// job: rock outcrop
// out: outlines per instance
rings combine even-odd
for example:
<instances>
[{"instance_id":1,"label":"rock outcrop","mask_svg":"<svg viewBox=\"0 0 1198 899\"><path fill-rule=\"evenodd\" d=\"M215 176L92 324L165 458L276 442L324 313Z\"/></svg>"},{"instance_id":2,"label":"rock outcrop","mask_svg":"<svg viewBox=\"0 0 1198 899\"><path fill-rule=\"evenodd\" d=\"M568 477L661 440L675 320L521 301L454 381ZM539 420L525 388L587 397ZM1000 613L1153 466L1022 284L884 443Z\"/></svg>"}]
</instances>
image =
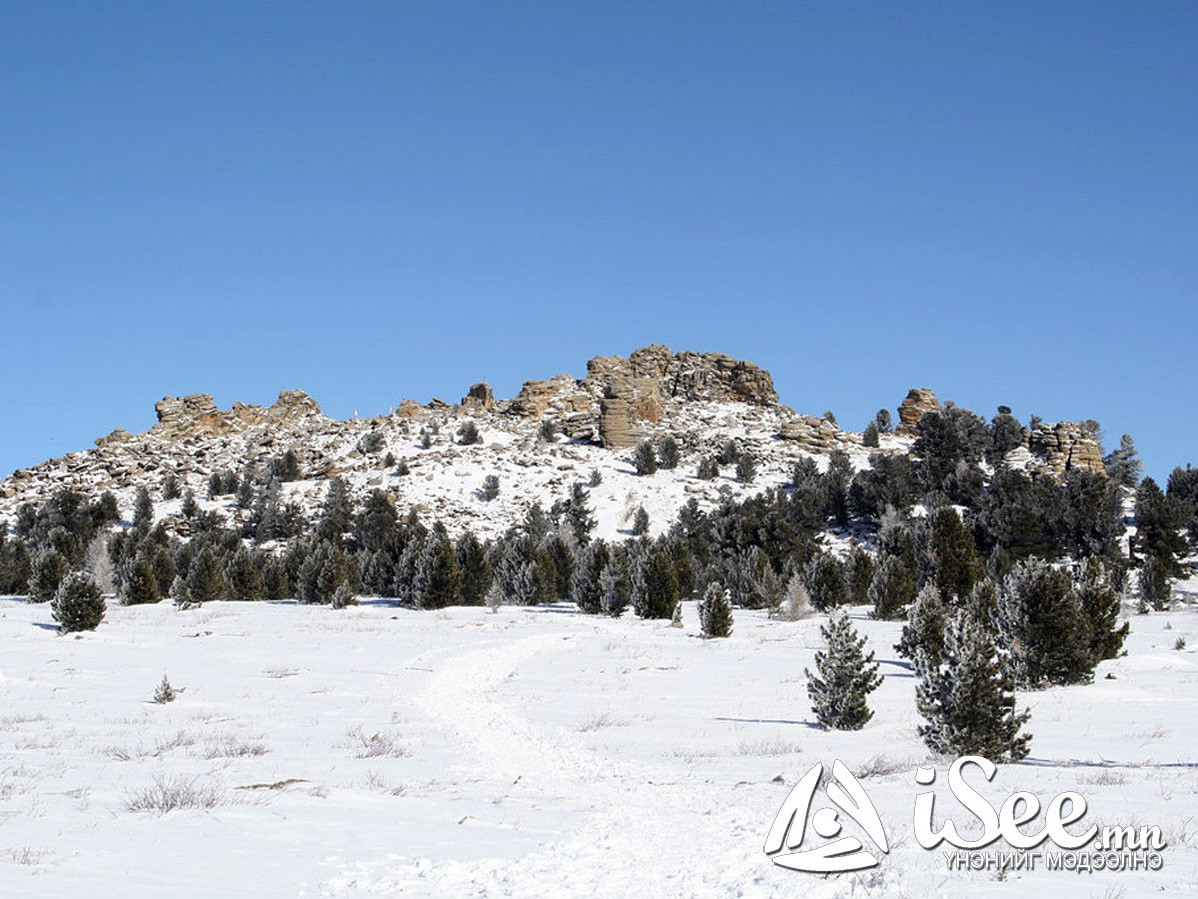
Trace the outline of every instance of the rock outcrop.
<instances>
[{"instance_id":1,"label":"rock outcrop","mask_svg":"<svg viewBox=\"0 0 1198 899\"><path fill-rule=\"evenodd\" d=\"M233 433L253 425L276 425L292 423L308 416L321 416L321 410L314 400L301 390L283 390L279 395L275 403L269 407L236 403L227 411L219 410L210 394L195 394L177 398L166 396L155 405L158 422L150 431L175 438L193 437L202 434L218 434ZM114 435L110 435L103 440L111 440Z\"/></svg>"},{"instance_id":2,"label":"rock outcrop","mask_svg":"<svg viewBox=\"0 0 1198 899\"><path fill-rule=\"evenodd\" d=\"M941 406L934 391L928 388L912 388L898 408L900 421L896 428L896 433L908 435L914 434L916 426L923 417L930 412L941 412Z\"/></svg>"},{"instance_id":3,"label":"rock outcrop","mask_svg":"<svg viewBox=\"0 0 1198 899\"><path fill-rule=\"evenodd\" d=\"M495 403L494 395L491 386L485 381L472 385L466 396L461 399L461 406L465 409L475 411L489 411L494 407Z\"/></svg>"},{"instance_id":4,"label":"rock outcrop","mask_svg":"<svg viewBox=\"0 0 1198 899\"><path fill-rule=\"evenodd\" d=\"M842 449L851 444L860 442L860 437L840 430L836 425L826 419L805 415L799 415L784 422L779 429L779 436L786 440L794 441L802 449L814 454L825 454L837 449Z\"/></svg>"},{"instance_id":5,"label":"rock outcrop","mask_svg":"<svg viewBox=\"0 0 1198 899\"><path fill-rule=\"evenodd\" d=\"M1090 432L1078 423L1064 421L1051 424L1043 424L1033 430L1030 436L1028 447L1031 453L1048 472L1059 478L1068 472L1077 470L1106 475L1102 459L1102 447Z\"/></svg>"},{"instance_id":6,"label":"rock outcrop","mask_svg":"<svg viewBox=\"0 0 1198 899\"><path fill-rule=\"evenodd\" d=\"M628 358L617 356L595 357L588 362L588 373L583 385L600 396L606 395L608 388L616 381L649 381L657 383L661 397L688 401L705 400L725 402L742 402L754 405L774 405L779 401L769 372L750 362L736 360L722 353L701 353L686 351L675 354L666 346L654 345L634 351Z\"/></svg>"}]
</instances>

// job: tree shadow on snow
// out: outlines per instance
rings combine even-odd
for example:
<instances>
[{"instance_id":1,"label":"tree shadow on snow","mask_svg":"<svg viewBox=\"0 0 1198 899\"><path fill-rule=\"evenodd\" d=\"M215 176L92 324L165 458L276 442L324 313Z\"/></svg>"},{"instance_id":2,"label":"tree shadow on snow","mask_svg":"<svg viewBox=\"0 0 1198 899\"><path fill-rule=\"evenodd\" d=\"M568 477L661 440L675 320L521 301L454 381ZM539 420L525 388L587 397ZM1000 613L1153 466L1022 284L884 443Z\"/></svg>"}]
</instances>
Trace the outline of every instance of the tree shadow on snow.
<instances>
[{"instance_id":1,"label":"tree shadow on snow","mask_svg":"<svg viewBox=\"0 0 1198 899\"><path fill-rule=\"evenodd\" d=\"M816 722L808 720L772 719L717 716L712 720L742 723L752 723L780 725L792 725L803 726L812 729L821 730L825 729Z\"/></svg>"}]
</instances>

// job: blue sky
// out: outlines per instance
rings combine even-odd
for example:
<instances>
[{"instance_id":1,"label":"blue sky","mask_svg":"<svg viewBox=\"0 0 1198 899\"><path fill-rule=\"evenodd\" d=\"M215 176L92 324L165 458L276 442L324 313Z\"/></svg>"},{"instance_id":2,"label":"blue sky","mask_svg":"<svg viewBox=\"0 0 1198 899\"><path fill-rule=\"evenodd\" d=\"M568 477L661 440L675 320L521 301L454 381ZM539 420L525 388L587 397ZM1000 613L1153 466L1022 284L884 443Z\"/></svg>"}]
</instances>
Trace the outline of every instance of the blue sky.
<instances>
[{"instance_id":1,"label":"blue sky","mask_svg":"<svg viewBox=\"0 0 1198 899\"><path fill-rule=\"evenodd\" d=\"M623 3L241 3L0 2L0 354L0 473L80 448L117 426L140 431L154 422L153 403L165 394L213 393L219 403L272 401L280 388L306 388L332 416L381 414L405 397L457 399L477 379L513 396L523 379L584 372L586 358L659 342L677 349L720 350L768 366L786 403L859 429L879 406L895 407L910 386L927 386L988 416L1003 402L1025 417L1099 419L1111 444L1130 431L1154 476L1198 457L1193 400L1198 238L1198 4L1184 2L934 3Z\"/></svg>"}]
</instances>

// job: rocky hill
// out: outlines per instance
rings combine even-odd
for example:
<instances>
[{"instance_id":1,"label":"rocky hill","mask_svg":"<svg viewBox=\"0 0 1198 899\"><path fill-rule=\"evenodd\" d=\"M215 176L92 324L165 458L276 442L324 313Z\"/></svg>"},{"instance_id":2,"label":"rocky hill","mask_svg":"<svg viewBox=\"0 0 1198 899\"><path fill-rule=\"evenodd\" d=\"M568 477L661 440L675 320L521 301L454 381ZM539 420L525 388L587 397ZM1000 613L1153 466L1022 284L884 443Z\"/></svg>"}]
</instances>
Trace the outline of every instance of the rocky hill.
<instances>
[{"instance_id":1,"label":"rocky hill","mask_svg":"<svg viewBox=\"0 0 1198 899\"><path fill-rule=\"evenodd\" d=\"M501 532L535 501L547 506L566 497L575 482L598 480L590 492L598 519L598 535L615 538L626 532L635 510L644 505L654 530L664 527L689 497L711 506L725 492L741 494L787 483L795 462L805 455L824 461L833 450L845 449L857 469L868 466L871 452L910 453L921 417L942 408L934 391L912 389L898 408L898 428L881 436L879 448L864 447L861 434L841 429L832 421L798 413L780 402L769 371L719 353L677 352L656 344L623 356L591 358L581 379L568 374L526 382L515 397L497 400L487 383L473 384L459 402L403 400L388 414L372 418L330 419L302 390L284 390L270 408L238 403L220 410L208 394L163 398L156 406L158 422L143 434L117 430L95 441L97 446L18 471L0 484L0 517L12 520L21 504L42 501L58 488L69 487L86 494L114 493L123 517L130 518L135 491L144 485L157 501L171 475L207 508L218 508L235 520L240 513L232 502L208 501L208 478L216 472L265 471L272 461L290 449L298 459L302 478L284 485L285 497L309 511L321 503L327 479L339 474L357 493L380 487L402 508L417 507L455 530L469 527L482 535ZM1083 425L1065 422L1037 426L1009 456L1009 463L1060 475L1071 469L1102 471L1102 449ZM730 438L755 460L758 475L745 485L728 473L709 481L695 476L699 460L716 453ZM679 467L648 478L636 476L630 450L641 439L657 440L672 434L681 449ZM156 515L182 534L177 500L157 503ZM486 502L479 491L488 474L499 477L499 497ZM477 425L482 442L463 446L458 432L468 421ZM555 435L546 440L545 422L553 423Z\"/></svg>"}]
</instances>

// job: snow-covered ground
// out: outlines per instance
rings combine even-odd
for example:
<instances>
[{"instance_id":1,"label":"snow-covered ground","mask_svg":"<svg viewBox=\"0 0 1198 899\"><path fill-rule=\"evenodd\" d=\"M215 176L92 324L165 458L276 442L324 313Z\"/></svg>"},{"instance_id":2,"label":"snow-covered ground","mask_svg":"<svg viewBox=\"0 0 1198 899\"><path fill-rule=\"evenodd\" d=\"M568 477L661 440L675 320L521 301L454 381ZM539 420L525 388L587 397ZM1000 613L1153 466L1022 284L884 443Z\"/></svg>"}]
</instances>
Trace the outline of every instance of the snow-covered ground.
<instances>
[{"instance_id":1,"label":"snow-covered ground","mask_svg":"<svg viewBox=\"0 0 1198 899\"><path fill-rule=\"evenodd\" d=\"M1090 801L1090 821L1160 825L1168 843L1160 872L950 872L940 851L924 851L912 837L915 765L928 759L915 731L914 680L892 650L899 626L853 614L882 664L885 681L871 699L877 716L859 733L829 733L812 726L803 668L812 666L822 615L791 624L739 611L731 640L700 640L693 605L686 603L683 630L658 622L586 617L564 606L415 612L379 602L341 611L293 605L216 603L181 613L168 606L111 607L99 630L76 637L56 634L47 607L8 598L0 609L0 896L193 897L515 896L677 897L1054 895L1083 897L1198 894L1198 616L1195 607L1133 618L1128 656L1101 664L1094 684L1021 695L1035 736L1027 763L1002 767L984 793L997 802L1017 790L1032 790L1046 802L1062 790L1078 790ZM775 867L761 850L765 834L788 791L813 764L838 759L858 771L890 834L891 852L874 871L825 878ZM211 808L135 812L129 805L155 789ZM164 672L182 692L173 704L149 701ZM940 776L938 809L954 809Z\"/></svg>"}]
</instances>

